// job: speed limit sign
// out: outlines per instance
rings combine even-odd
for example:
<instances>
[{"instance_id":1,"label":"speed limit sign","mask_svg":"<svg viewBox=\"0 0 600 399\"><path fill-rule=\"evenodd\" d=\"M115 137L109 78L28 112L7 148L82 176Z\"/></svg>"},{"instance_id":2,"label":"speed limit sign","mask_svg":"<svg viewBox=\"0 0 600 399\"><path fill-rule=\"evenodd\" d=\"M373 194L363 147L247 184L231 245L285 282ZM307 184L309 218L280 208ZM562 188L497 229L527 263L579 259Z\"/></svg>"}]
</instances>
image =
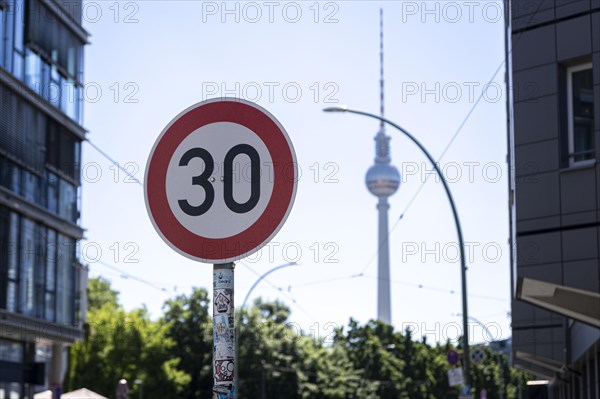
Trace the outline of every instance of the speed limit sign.
<instances>
[{"instance_id":1,"label":"speed limit sign","mask_svg":"<svg viewBox=\"0 0 600 399\"><path fill-rule=\"evenodd\" d=\"M200 102L190 107L174 118L163 130L152 149L147 162L144 187L146 206L151 220L156 230L166 243L179 253L192 259L213 264L232 262L254 253L272 239L282 226L291 211L297 189L298 173L296 158L292 144L282 125L268 112L257 105L241 99L219 99Z\"/></svg>"}]
</instances>

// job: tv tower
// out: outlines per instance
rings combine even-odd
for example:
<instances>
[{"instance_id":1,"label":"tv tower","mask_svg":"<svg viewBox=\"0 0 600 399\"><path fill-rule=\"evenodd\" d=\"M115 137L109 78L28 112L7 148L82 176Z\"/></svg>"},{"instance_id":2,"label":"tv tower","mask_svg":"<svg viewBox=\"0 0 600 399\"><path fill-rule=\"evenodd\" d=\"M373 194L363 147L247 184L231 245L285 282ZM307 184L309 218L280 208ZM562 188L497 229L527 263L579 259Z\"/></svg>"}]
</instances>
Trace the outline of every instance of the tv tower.
<instances>
[{"instance_id":1,"label":"tv tower","mask_svg":"<svg viewBox=\"0 0 600 399\"><path fill-rule=\"evenodd\" d=\"M400 174L396 167L391 165L390 148L389 143L390 137L385 134L384 122L381 121L379 129L375 137L375 155L374 164L367 172L365 180L369 191L378 198L377 208L378 212L378 291L377 318L386 323L391 323L391 290L388 233L388 212L389 208L388 197L396 192L400 184ZM384 118L384 75L383 71L384 63L383 40L383 10L380 8L380 115Z\"/></svg>"}]
</instances>

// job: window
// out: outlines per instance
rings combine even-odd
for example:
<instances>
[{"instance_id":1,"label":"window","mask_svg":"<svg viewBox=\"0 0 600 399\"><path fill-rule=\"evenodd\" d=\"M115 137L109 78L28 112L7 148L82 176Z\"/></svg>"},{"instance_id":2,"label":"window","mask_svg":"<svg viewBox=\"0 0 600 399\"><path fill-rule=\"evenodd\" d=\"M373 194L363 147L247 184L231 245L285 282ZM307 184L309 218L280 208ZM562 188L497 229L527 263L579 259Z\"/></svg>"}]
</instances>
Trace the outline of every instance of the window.
<instances>
[{"instance_id":1,"label":"window","mask_svg":"<svg viewBox=\"0 0 600 399\"><path fill-rule=\"evenodd\" d=\"M7 286L6 309L13 312L17 311L17 291L18 287L17 283L18 279L18 244L19 222L19 218L16 213L11 212L10 217L8 248L8 270L7 274L8 282Z\"/></svg>"},{"instance_id":2,"label":"window","mask_svg":"<svg viewBox=\"0 0 600 399\"><path fill-rule=\"evenodd\" d=\"M45 158L44 147L46 131L46 116L30 104L23 100L10 89L0 83L0 102L2 105L2 116L0 119L0 148L33 170L40 172L44 169L45 163Z\"/></svg>"},{"instance_id":3,"label":"window","mask_svg":"<svg viewBox=\"0 0 600 399\"><path fill-rule=\"evenodd\" d=\"M62 179L59 179L59 201L58 214L62 217L73 222L76 222L78 218L77 205L76 187Z\"/></svg>"},{"instance_id":4,"label":"window","mask_svg":"<svg viewBox=\"0 0 600 399\"><path fill-rule=\"evenodd\" d=\"M11 341L8 340L0 339L0 361L4 361L16 363L22 363L24 359L23 343Z\"/></svg>"},{"instance_id":5,"label":"window","mask_svg":"<svg viewBox=\"0 0 600 399\"><path fill-rule=\"evenodd\" d=\"M56 18L49 9L38 0L28 0L28 21L26 33L26 40L27 44L33 46L62 69L65 74L74 79L78 79L81 59L80 55L82 51L84 43L66 26L58 22Z\"/></svg>"},{"instance_id":6,"label":"window","mask_svg":"<svg viewBox=\"0 0 600 399\"><path fill-rule=\"evenodd\" d=\"M43 62L39 56L34 52L29 49L26 49L25 68L25 83L33 90L39 95L43 95L44 90L43 90L42 67Z\"/></svg>"},{"instance_id":7,"label":"window","mask_svg":"<svg viewBox=\"0 0 600 399\"><path fill-rule=\"evenodd\" d=\"M593 163L595 159L594 116L593 72L591 63L575 66L568 68L567 73L568 117L568 154L570 166Z\"/></svg>"},{"instance_id":8,"label":"window","mask_svg":"<svg viewBox=\"0 0 600 399\"><path fill-rule=\"evenodd\" d=\"M18 214L0 206L0 268L5 270L6 290L0 285L0 308L56 323L72 324L76 319L80 304L75 302L80 294L75 290L86 290L78 282L84 272L78 265L76 247L77 241Z\"/></svg>"},{"instance_id":9,"label":"window","mask_svg":"<svg viewBox=\"0 0 600 399\"><path fill-rule=\"evenodd\" d=\"M58 237L58 252L57 256L56 285L56 322L71 324L74 320L74 292L75 286L74 282L75 274L75 241L59 234Z\"/></svg>"},{"instance_id":10,"label":"window","mask_svg":"<svg viewBox=\"0 0 600 399\"><path fill-rule=\"evenodd\" d=\"M46 148L46 163L63 173L75 182L79 182L80 176L80 167L79 163L80 157L80 140L56 123L49 120L47 123Z\"/></svg>"},{"instance_id":11,"label":"window","mask_svg":"<svg viewBox=\"0 0 600 399\"><path fill-rule=\"evenodd\" d=\"M22 174L23 174L22 178L23 182L22 187L22 191L21 195L26 199L32 202L37 204L41 204L40 186L41 180L38 176L34 174L27 170L23 170Z\"/></svg>"},{"instance_id":12,"label":"window","mask_svg":"<svg viewBox=\"0 0 600 399\"><path fill-rule=\"evenodd\" d=\"M49 321L54 321L55 315L55 302L56 278L57 250L58 252L57 243L57 232L48 228L47 237L46 270L45 302L45 311L44 318Z\"/></svg>"},{"instance_id":13,"label":"window","mask_svg":"<svg viewBox=\"0 0 600 399\"><path fill-rule=\"evenodd\" d=\"M29 316L34 316L34 276L36 248L36 224L31 220L26 218L22 218L21 230L20 253L20 264L21 268L20 273L20 310L22 314Z\"/></svg>"},{"instance_id":14,"label":"window","mask_svg":"<svg viewBox=\"0 0 600 399\"><path fill-rule=\"evenodd\" d=\"M2 0L0 0L0 67L5 67L4 60L5 45L4 40L4 26L5 22L4 21L6 17L4 6Z\"/></svg>"},{"instance_id":15,"label":"window","mask_svg":"<svg viewBox=\"0 0 600 399\"><path fill-rule=\"evenodd\" d=\"M22 0L17 0L13 3L14 9L14 60L13 73L18 79L23 80L24 64L24 53L23 49L24 41L24 5Z\"/></svg>"},{"instance_id":16,"label":"window","mask_svg":"<svg viewBox=\"0 0 600 399\"><path fill-rule=\"evenodd\" d=\"M4 30L4 61L3 65L9 72L12 71L13 38L14 20L15 12L11 9L14 7L14 3L8 4L3 13L4 19L3 18Z\"/></svg>"},{"instance_id":17,"label":"window","mask_svg":"<svg viewBox=\"0 0 600 399\"><path fill-rule=\"evenodd\" d=\"M56 214L58 213L58 177L54 174L50 172L47 172L47 209L52 212Z\"/></svg>"}]
</instances>

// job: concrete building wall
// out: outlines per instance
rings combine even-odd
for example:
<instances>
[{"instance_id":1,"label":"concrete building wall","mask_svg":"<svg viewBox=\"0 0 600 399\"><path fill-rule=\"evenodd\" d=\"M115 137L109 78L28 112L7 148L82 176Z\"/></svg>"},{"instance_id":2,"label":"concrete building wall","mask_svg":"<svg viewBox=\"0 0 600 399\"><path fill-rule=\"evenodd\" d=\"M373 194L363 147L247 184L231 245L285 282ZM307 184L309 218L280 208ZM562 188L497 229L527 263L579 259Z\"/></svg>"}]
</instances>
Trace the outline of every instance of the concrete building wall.
<instances>
[{"instance_id":1,"label":"concrete building wall","mask_svg":"<svg viewBox=\"0 0 600 399\"><path fill-rule=\"evenodd\" d=\"M600 0L512 0L512 72L514 128L514 154L515 188L516 264L517 278L527 277L596 293L600 292L600 166L600 91ZM548 359L559 364L588 372L598 373L597 366L585 367L591 352L593 359L597 359L600 347L598 329L569 319L561 315L515 299L512 304L513 347L515 352L524 352L540 359ZM593 63L594 140L592 160L576 163L569 155L569 67ZM580 387L576 393L574 387L584 381L566 371L567 388L555 386L556 396L597 398L598 380L596 377L594 396L583 395Z\"/></svg>"}]
</instances>

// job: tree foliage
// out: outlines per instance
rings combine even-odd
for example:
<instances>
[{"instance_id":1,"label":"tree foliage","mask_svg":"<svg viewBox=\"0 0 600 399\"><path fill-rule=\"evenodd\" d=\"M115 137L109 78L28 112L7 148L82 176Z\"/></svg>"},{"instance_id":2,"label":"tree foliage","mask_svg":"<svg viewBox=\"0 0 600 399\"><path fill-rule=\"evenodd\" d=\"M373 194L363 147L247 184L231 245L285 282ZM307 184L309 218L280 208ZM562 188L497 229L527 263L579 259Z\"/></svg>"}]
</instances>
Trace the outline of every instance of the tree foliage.
<instances>
[{"instance_id":1,"label":"tree foliage","mask_svg":"<svg viewBox=\"0 0 600 399\"><path fill-rule=\"evenodd\" d=\"M449 388L446 354L451 349L457 349L450 342L432 345L414 339L409 331L394 331L393 327L378 321L370 321L363 325L351 319L346 327L338 328L330 341L306 333L290 320L290 309L282 303L257 300L251 308L238 311L238 364L239 382L235 398L246 399L335 399L400 398L413 399L458 398L458 388ZM112 290L108 281L91 278L88 290L89 306L84 340L71 346L69 368L65 383L66 390L86 387L112 398L118 380L125 377L130 383L130 397L137 397L139 386L131 383L137 379L144 381L144 399L187 399L210 398L212 385L212 319L208 292L204 289L195 289L188 295L181 295L164 303L162 317L153 322L144 308L127 312L120 307L117 292ZM471 375L475 397L479 397L481 389L486 389L489 399L499 398L500 380L504 381L503 398L518 398L519 388L529 377L511 368L505 355L492 352L488 346L481 346L486 355L484 363L472 366Z\"/></svg>"}]
</instances>

